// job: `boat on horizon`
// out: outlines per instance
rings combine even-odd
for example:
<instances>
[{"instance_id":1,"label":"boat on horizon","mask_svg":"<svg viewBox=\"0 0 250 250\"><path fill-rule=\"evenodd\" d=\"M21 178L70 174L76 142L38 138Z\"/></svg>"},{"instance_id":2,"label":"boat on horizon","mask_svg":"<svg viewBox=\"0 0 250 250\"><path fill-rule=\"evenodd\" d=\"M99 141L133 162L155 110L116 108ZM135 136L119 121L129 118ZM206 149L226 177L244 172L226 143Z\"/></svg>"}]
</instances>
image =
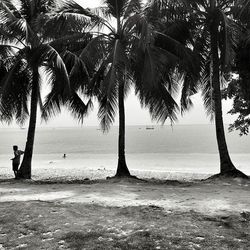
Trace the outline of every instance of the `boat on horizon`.
<instances>
[{"instance_id":1,"label":"boat on horizon","mask_svg":"<svg viewBox=\"0 0 250 250\"><path fill-rule=\"evenodd\" d=\"M148 126L147 125L146 130L153 130L155 128L152 126Z\"/></svg>"}]
</instances>

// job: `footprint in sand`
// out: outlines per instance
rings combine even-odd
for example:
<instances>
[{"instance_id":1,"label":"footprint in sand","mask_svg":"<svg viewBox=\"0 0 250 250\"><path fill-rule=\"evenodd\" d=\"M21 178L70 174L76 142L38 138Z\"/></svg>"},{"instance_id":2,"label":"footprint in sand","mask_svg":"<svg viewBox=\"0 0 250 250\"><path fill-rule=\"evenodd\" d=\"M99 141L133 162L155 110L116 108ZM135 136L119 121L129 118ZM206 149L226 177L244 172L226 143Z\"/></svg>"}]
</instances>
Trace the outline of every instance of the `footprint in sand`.
<instances>
[{"instance_id":1,"label":"footprint in sand","mask_svg":"<svg viewBox=\"0 0 250 250\"><path fill-rule=\"evenodd\" d=\"M56 214L60 212L54 210L50 212Z\"/></svg>"},{"instance_id":2,"label":"footprint in sand","mask_svg":"<svg viewBox=\"0 0 250 250\"><path fill-rule=\"evenodd\" d=\"M27 235L21 234L22 235L18 236L18 239L21 239L27 237Z\"/></svg>"},{"instance_id":3,"label":"footprint in sand","mask_svg":"<svg viewBox=\"0 0 250 250\"><path fill-rule=\"evenodd\" d=\"M201 241L205 240L205 238L201 236L198 236L194 238L197 239L195 240Z\"/></svg>"},{"instance_id":4,"label":"footprint in sand","mask_svg":"<svg viewBox=\"0 0 250 250\"><path fill-rule=\"evenodd\" d=\"M1 233L0 236L0 241L4 240L7 236L7 234L3 233ZM0 249L1 250L1 246Z\"/></svg>"},{"instance_id":5,"label":"footprint in sand","mask_svg":"<svg viewBox=\"0 0 250 250\"><path fill-rule=\"evenodd\" d=\"M21 244L17 246L16 249L24 248L28 246L27 244ZM1 249L1 248L0 247L0 249Z\"/></svg>"},{"instance_id":6,"label":"footprint in sand","mask_svg":"<svg viewBox=\"0 0 250 250\"><path fill-rule=\"evenodd\" d=\"M42 243L43 242L54 240L54 238L45 238L47 239L42 239Z\"/></svg>"},{"instance_id":7,"label":"footprint in sand","mask_svg":"<svg viewBox=\"0 0 250 250\"><path fill-rule=\"evenodd\" d=\"M53 233L61 232L61 229L55 229L57 230L53 231Z\"/></svg>"},{"instance_id":8,"label":"footprint in sand","mask_svg":"<svg viewBox=\"0 0 250 250\"><path fill-rule=\"evenodd\" d=\"M46 236L52 236L52 232L49 231L49 232L44 233L41 235Z\"/></svg>"},{"instance_id":9,"label":"footprint in sand","mask_svg":"<svg viewBox=\"0 0 250 250\"><path fill-rule=\"evenodd\" d=\"M19 237L18 235L18 239L20 239L32 236L34 234L31 232L28 234L23 234L21 233Z\"/></svg>"}]
</instances>

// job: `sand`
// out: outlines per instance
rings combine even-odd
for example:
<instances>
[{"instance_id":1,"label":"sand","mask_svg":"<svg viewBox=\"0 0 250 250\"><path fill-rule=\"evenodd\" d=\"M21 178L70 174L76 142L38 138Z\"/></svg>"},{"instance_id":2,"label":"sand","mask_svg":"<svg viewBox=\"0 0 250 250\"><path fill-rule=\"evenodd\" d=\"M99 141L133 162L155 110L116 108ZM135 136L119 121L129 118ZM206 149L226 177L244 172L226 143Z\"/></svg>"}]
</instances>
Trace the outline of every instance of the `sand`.
<instances>
[{"instance_id":1,"label":"sand","mask_svg":"<svg viewBox=\"0 0 250 250\"><path fill-rule=\"evenodd\" d=\"M11 179L0 179L0 250L17 249L86 249L90 250L103 249L127 249L131 250L146 249L188 249L192 250L199 249L250 249L250 201L249 197L250 181L241 179L204 181L196 180L186 182L154 179L141 180L131 179L87 180L55 178L44 180L27 180L23 181Z\"/></svg>"},{"instance_id":2,"label":"sand","mask_svg":"<svg viewBox=\"0 0 250 250\"><path fill-rule=\"evenodd\" d=\"M208 214L246 211L250 211L250 201L249 197L250 187L250 182L245 180L236 179L219 181L199 181L187 182L169 181L150 179L146 181L110 180L84 181L70 181L72 184L64 183L64 181L17 181L10 179L1 182L0 189L0 202L23 201L59 201L63 203L72 203L95 204L105 206L113 206L117 207L132 206L153 205L161 207L167 210L175 210L186 211L193 210L199 212ZM78 182L83 184L73 184Z\"/></svg>"}]
</instances>

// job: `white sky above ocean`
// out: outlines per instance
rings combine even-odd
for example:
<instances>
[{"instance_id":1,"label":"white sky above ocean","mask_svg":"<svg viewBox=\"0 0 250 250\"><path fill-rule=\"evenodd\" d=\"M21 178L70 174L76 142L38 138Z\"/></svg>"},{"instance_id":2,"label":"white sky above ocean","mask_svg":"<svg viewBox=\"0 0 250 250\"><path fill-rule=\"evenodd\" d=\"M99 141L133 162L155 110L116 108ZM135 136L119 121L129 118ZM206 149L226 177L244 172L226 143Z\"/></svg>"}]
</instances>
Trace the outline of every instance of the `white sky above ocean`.
<instances>
[{"instance_id":1,"label":"white sky above ocean","mask_svg":"<svg viewBox=\"0 0 250 250\"><path fill-rule=\"evenodd\" d=\"M147 109L142 109L137 98L134 94L132 90L125 103L126 119L126 125L152 125L157 123L151 121L150 116ZM195 94L192 98L194 105L191 111L187 112L183 117L179 116L179 120L176 124L209 124L210 122L209 118L206 117L201 98L200 94ZM39 120L37 124L38 127L67 127L82 126L72 116L68 111L63 109L61 113L55 117L50 119L47 123L43 122ZM98 126L99 122L97 118L97 113L98 107L97 103L94 103L94 109L84 121L83 125L92 126ZM224 121L226 124L234 121L235 117L226 113L231 109L232 101L228 100L223 102ZM94 8L101 4L101 0L74 0L78 3L84 7ZM0 128L13 127L19 127L14 123L8 125L4 123L2 125L0 122ZM118 125L118 116L117 118L114 125ZM170 124L167 121L166 124Z\"/></svg>"}]
</instances>

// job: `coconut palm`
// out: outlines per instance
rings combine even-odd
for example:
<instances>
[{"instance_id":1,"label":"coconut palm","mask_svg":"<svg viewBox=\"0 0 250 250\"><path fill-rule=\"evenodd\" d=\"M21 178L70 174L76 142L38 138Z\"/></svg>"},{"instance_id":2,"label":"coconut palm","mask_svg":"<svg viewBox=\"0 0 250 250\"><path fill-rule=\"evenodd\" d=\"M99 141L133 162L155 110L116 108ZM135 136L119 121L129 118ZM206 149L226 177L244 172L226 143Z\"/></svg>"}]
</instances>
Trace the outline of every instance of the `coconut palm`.
<instances>
[{"instance_id":1,"label":"coconut palm","mask_svg":"<svg viewBox=\"0 0 250 250\"><path fill-rule=\"evenodd\" d=\"M45 36L44 23L48 18L52 10L56 6L54 0L44 1L46 0L22 0L18 1L4 0L0 2L0 16L1 20L0 31L0 53L1 63L0 68L1 72L0 93L0 119L10 123L15 118L18 123L24 124L29 115L29 121L27 137L24 156L18 175L21 178L31 178L31 169L37 114L37 108L39 104L42 111L42 115L46 119L60 110L60 106L67 100L70 107L74 110L78 110L82 115L88 109L79 108L82 104L76 93L70 95L70 89L68 73L64 63L60 55L54 48L69 38L53 40L49 37ZM42 102L41 91L41 87L45 77L50 87L49 95L47 95L44 103ZM30 109L27 107L30 102Z\"/></svg>"},{"instance_id":2,"label":"coconut palm","mask_svg":"<svg viewBox=\"0 0 250 250\"><path fill-rule=\"evenodd\" d=\"M193 83L189 81L184 83L185 88L182 97L182 104L187 108L187 103L190 99L188 97L190 92L193 93L192 89L201 88L205 107L209 115L215 118L216 135L220 160L220 174L228 176L238 176L247 177L238 170L237 170L231 160L228 150L225 136L222 111L221 96L221 88L225 82L227 75L230 71L235 54L235 50L240 36L240 28L233 16L232 8L237 1L215 0L198 0L194 1L184 0L179 0L178 3L186 8L186 18L190 18L196 22L196 27L192 31L194 35L192 47L194 52L200 55L200 81Z\"/></svg>"},{"instance_id":3,"label":"coconut palm","mask_svg":"<svg viewBox=\"0 0 250 250\"><path fill-rule=\"evenodd\" d=\"M236 58L235 62L234 73L238 74L237 79L236 77L232 78L229 84L223 94L224 99L228 97L233 99L233 103L232 108L229 112L231 114L238 114L238 116L234 123L229 125L229 131L235 130L239 130L241 136L249 133L250 120L249 116L250 112L250 83L249 85L250 73L249 67L250 59L250 45L249 41L250 21L249 15L250 11L250 0L241 0L237 1L237 5L234 6L234 14L238 21L241 25L242 30L242 34L240 38L240 42L237 47L236 52Z\"/></svg>"},{"instance_id":4,"label":"coconut palm","mask_svg":"<svg viewBox=\"0 0 250 250\"><path fill-rule=\"evenodd\" d=\"M176 118L177 105L172 96L176 86L173 76L176 66L181 62L180 57L187 58L188 54L183 44L171 37L171 34L163 34L155 29L153 22L148 22L144 8L140 0L105 0L103 6L93 9L88 9L88 14L82 7L77 4L72 2L65 4L61 11L64 14L68 13L67 19L74 18L74 22L77 18L80 20L82 16L86 22L86 15L90 18L89 22L95 26L89 32L93 34L93 38L89 44L85 47L79 57L89 70L91 77L90 83L86 87L88 95L93 96L98 100L99 104L98 116L100 120L103 131L108 131L111 125L114 121L117 110L119 114L118 164L115 177L126 177L131 175L126 163L125 152L125 113L124 100L132 86L143 107L147 107L153 119L164 123L168 117L173 122ZM161 38L161 42L157 44L158 38ZM170 46L162 46L162 44Z\"/></svg>"}]
</instances>

